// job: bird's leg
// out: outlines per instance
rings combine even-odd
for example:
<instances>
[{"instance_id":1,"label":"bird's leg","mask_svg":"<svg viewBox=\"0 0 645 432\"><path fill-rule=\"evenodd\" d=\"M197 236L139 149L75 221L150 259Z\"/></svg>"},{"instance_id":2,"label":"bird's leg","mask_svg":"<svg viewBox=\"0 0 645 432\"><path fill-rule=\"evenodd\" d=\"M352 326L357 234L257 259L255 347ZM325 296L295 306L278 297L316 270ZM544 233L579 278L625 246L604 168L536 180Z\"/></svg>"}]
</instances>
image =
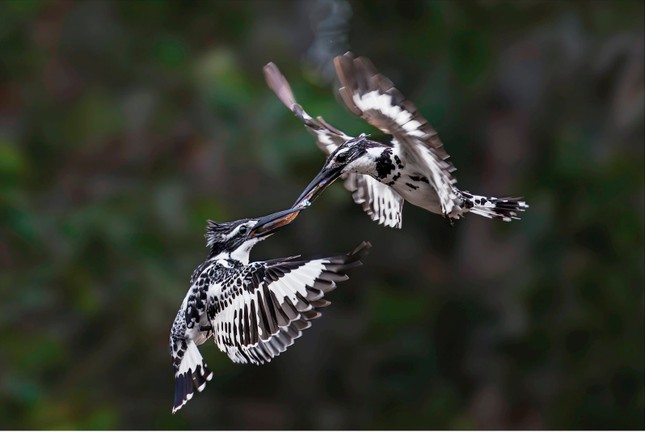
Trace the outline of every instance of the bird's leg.
<instances>
[{"instance_id":1,"label":"bird's leg","mask_svg":"<svg viewBox=\"0 0 645 432\"><path fill-rule=\"evenodd\" d=\"M442 209L443 217L447 219L452 227L453 225L454 227L454 220L452 216L451 217L451 213L447 212L446 207L443 203L441 205Z\"/></svg>"},{"instance_id":2,"label":"bird's leg","mask_svg":"<svg viewBox=\"0 0 645 432\"><path fill-rule=\"evenodd\" d=\"M443 217L449 221L450 226L454 226L454 222L456 218L453 218L450 213L448 213L444 211L443 213Z\"/></svg>"}]
</instances>

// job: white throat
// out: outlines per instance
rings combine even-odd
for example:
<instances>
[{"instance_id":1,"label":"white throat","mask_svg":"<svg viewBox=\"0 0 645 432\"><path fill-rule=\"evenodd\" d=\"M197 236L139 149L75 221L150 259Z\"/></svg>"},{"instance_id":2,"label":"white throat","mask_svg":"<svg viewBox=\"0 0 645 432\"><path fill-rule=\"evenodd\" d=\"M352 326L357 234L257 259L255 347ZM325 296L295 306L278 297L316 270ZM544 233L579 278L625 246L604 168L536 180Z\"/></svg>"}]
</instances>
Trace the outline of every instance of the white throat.
<instances>
[{"instance_id":1,"label":"white throat","mask_svg":"<svg viewBox=\"0 0 645 432\"><path fill-rule=\"evenodd\" d=\"M233 260L238 261L244 265L248 265L250 257L250 253L253 247L262 239L253 238L246 241L239 247L232 252L222 252L214 257L217 260L225 260L229 259Z\"/></svg>"}]
</instances>

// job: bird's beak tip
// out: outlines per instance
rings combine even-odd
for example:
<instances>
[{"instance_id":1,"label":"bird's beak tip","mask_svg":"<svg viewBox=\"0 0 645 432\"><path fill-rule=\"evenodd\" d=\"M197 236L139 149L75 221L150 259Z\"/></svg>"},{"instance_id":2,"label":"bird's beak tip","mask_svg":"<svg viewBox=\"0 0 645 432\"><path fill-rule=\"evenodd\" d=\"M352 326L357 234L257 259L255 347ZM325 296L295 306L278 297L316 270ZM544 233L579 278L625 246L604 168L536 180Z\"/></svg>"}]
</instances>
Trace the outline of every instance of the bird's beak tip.
<instances>
[{"instance_id":1,"label":"bird's beak tip","mask_svg":"<svg viewBox=\"0 0 645 432\"><path fill-rule=\"evenodd\" d=\"M336 168L323 168L316 177L312 180L299 197L296 202L296 205L304 209L310 206L313 201L332 183L337 179L341 172L341 170Z\"/></svg>"}]
</instances>

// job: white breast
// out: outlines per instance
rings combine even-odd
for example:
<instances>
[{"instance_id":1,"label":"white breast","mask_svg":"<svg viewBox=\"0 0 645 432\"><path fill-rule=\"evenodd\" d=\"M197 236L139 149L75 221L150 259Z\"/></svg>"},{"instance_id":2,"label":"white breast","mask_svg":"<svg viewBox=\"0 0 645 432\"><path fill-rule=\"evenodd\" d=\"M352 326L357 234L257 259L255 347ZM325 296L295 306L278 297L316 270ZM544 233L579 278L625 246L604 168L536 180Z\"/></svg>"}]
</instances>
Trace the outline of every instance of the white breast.
<instances>
[{"instance_id":1,"label":"white breast","mask_svg":"<svg viewBox=\"0 0 645 432\"><path fill-rule=\"evenodd\" d=\"M437 214L442 214L441 206L438 195L429 182L429 176L421 173L413 167L407 165L400 171L400 176L391 187L409 203Z\"/></svg>"}]
</instances>

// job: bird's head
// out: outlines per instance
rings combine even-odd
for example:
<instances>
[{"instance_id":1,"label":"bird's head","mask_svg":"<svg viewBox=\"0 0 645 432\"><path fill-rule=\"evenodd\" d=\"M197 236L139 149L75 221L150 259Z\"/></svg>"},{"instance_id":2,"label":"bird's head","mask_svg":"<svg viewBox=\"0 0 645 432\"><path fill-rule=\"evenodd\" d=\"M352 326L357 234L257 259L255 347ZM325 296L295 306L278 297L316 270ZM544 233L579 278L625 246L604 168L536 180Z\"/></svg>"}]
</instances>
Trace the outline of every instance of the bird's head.
<instances>
[{"instance_id":1,"label":"bird's head","mask_svg":"<svg viewBox=\"0 0 645 432\"><path fill-rule=\"evenodd\" d=\"M258 218L247 218L229 222L222 222L208 221L206 233L207 246L211 248L211 257L220 258L231 258L246 264L249 260L249 254L254 245L270 236L293 221L303 208L293 208Z\"/></svg>"},{"instance_id":2,"label":"bird's head","mask_svg":"<svg viewBox=\"0 0 645 432\"><path fill-rule=\"evenodd\" d=\"M343 174L351 172L356 172L370 175L374 169L374 162L375 152L382 144L369 140L365 134L361 134L360 136L350 139L338 147L335 151L330 154L321 170L305 189L296 202L296 205L307 205L311 202L328 186Z\"/></svg>"}]
</instances>

